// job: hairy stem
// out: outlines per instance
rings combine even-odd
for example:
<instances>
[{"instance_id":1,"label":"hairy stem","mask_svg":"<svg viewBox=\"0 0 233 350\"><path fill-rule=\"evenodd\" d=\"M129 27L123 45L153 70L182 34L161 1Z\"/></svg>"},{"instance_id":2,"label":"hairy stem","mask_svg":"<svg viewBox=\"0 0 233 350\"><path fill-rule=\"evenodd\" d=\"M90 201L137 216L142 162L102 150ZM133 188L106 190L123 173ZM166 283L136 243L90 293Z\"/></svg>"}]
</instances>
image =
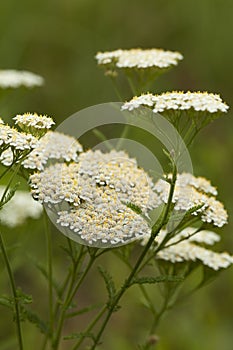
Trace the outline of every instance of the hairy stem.
<instances>
[{"instance_id":1,"label":"hairy stem","mask_svg":"<svg viewBox=\"0 0 233 350\"><path fill-rule=\"evenodd\" d=\"M157 234L163 226L167 219L169 214L171 203L172 205L172 199L175 187L177 171L175 164L173 162L173 172L168 199L168 202L164 212L161 215L157 222L152 228L151 236L143 250L136 263L123 285L120 289L111 305L108 309L107 315L106 316L95 339L93 346L89 349L94 350L99 343L101 337L117 305L127 289L129 288L133 279L137 273L148 251L153 243L155 238Z\"/></svg>"},{"instance_id":2,"label":"hairy stem","mask_svg":"<svg viewBox=\"0 0 233 350\"><path fill-rule=\"evenodd\" d=\"M56 333L52 346L53 349L56 350L58 349L60 341L63 326L66 316L66 312L83 281L87 275L94 262L96 257L95 254L91 255L90 259L85 269L77 283L76 284L77 269L80 260L82 256L82 251L74 264L73 270L72 274L69 288L67 292L67 294L63 303L61 307L61 314L59 319ZM83 248L82 246L81 251ZM96 251L97 253L97 248Z\"/></svg>"},{"instance_id":3,"label":"hairy stem","mask_svg":"<svg viewBox=\"0 0 233 350\"><path fill-rule=\"evenodd\" d=\"M17 333L19 350L23 350L23 341L21 328L20 317L20 309L19 302L17 294L17 291L15 283L14 277L10 264L7 253L5 247L3 239L1 233L0 235L0 245L3 256L4 261L7 269L9 279L12 291L14 304L16 321Z\"/></svg>"}]
</instances>

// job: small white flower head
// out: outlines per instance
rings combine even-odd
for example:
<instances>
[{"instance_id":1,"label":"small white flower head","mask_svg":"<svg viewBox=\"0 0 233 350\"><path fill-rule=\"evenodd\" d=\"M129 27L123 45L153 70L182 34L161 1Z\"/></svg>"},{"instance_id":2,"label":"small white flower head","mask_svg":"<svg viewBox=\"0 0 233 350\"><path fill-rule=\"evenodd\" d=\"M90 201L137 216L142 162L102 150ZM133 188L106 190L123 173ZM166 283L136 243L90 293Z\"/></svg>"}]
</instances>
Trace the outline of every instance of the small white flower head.
<instances>
[{"instance_id":1,"label":"small white flower head","mask_svg":"<svg viewBox=\"0 0 233 350\"><path fill-rule=\"evenodd\" d=\"M187 242L188 241L184 241L177 244L164 249L158 252L157 258L160 259L169 261L173 263L188 261L200 261L204 265L216 271L220 269L229 267L233 262L233 256L232 256L225 252L223 253L218 253L199 246L195 244Z\"/></svg>"},{"instance_id":2,"label":"small white flower head","mask_svg":"<svg viewBox=\"0 0 233 350\"><path fill-rule=\"evenodd\" d=\"M38 86L42 86L44 83L44 79L40 76L33 73L27 71L7 70L0 70L0 88L4 89L11 88L18 88L22 86L29 88L32 88Z\"/></svg>"},{"instance_id":3,"label":"small white flower head","mask_svg":"<svg viewBox=\"0 0 233 350\"><path fill-rule=\"evenodd\" d=\"M38 219L42 213L43 209L42 205L35 201L34 201L29 192L23 191L17 191L14 195L12 199L5 205L0 212L0 219L2 224L11 227L15 227L24 223L28 217L29 218ZM0 195L2 195L5 189L3 186L0 186Z\"/></svg>"},{"instance_id":4,"label":"small white flower head","mask_svg":"<svg viewBox=\"0 0 233 350\"><path fill-rule=\"evenodd\" d=\"M196 177L193 175L189 173L181 173L183 174L179 174L177 180L177 185L181 187L191 186L195 188L200 192L204 192L205 194L209 194L215 196L218 194L216 187L212 186L210 182L210 181L203 177Z\"/></svg>"},{"instance_id":5,"label":"small white flower head","mask_svg":"<svg viewBox=\"0 0 233 350\"><path fill-rule=\"evenodd\" d=\"M175 91L171 92L168 92L156 95L148 94L150 93L135 97L129 101L124 103L121 109L140 113L143 110L139 107L149 107L155 114L160 113L173 124L182 135L182 136L187 138L188 135L191 141L195 134L212 121L228 111L229 107L221 98L218 94L203 92L190 92ZM192 134L190 134L190 129L192 126ZM188 138L186 141L190 141Z\"/></svg>"},{"instance_id":6,"label":"small white flower head","mask_svg":"<svg viewBox=\"0 0 233 350\"><path fill-rule=\"evenodd\" d=\"M186 239L190 242L201 243L201 244L212 245L220 241L220 236L214 232L212 231L206 230L202 230L200 231L193 227L188 227L182 230L182 231L169 241L169 244L180 241L180 240L185 238Z\"/></svg>"},{"instance_id":7,"label":"small white flower head","mask_svg":"<svg viewBox=\"0 0 233 350\"><path fill-rule=\"evenodd\" d=\"M222 203L217 200L214 196L218 194L216 188L211 185L210 182L202 177L195 178L192 174L183 173L185 174L178 174L173 197L174 210L182 212L187 212L198 206L202 206L198 209L192 212L192 215L197 216L204 222L213 224L215 226L221 227L227 223L228 216L226 211ZM167 203L168 199L170 186L168 182L160 178L155 184L154 189L159 196L162 202Z\"/></svg>"},{"instance_id":8,"label":"small white flower head","mask_svg":"<svg viewBox=\"0 0 233 350\"><path fill-rule=\"evenodd\" d=\"M40 137L44 135L55 123L52 118L45 115L39 115L36 113L25 113L21 115L17 115L12 119L15 120L15 124L19 126L24 132L30 133L36 137Z\"/></svg>"},{"instance_id":9,"label":"small white flower head","mask_svg":"<svg viewBox=\"0 0 233 350\"><path fill-rule=\"evenodd\" d=\"M205 92L190 92L174 91L172 92L168 92L156 95L148 94L142 94L144 95L134 97L131 101L125 103L122 108L124 110L132 110L140 107L141 106L147 107L151 107L155 113L162 113L168 111L184 111L191 110L198 112L219 113L225 113L230 108L226 103L222 101L221 97L217 94Z\"/></svg>"},{"instance_id":10,"label":"small white flower head","mask_svg":"<svg viewBox=\"0 0 233 350\"><path fill-rule=\"evenodd\" d=\"M168 93L164 93L155 97L154 103L154 107L153 111L156 113L160 113L166 110L193 110L197 112L206 112L210 113L227 112L229 106L222 101L221 97L217 94L210 93L206 92L175 92Z\"/></svg>"},{"instance_id":11,"label":"small white flower head","mask_svg":"<svg viewBox=\"0 0 233 350\"><path fill-rule=\"evenodd\" d=\"M11 134L12 130L11 127L2 123L0 125L0 146L6 144L10 143L9 142L9 141Z\"/></svg>"},{"instance_id":12,"label":"small white flower head","mask_svg":"<svg viewBox=\"0 0 233 350\"><path fill-rule=\"evenodd\" d=\"M99 65L107 66L110 68L118 68L122 69L126 68L145 69L151 68L162 69L177 65L179 61L183 59L183 56L179 52L175 52L158 49L143 49L137 48L139 49L117 50L109 52L101 52L97 53L96 58Z\"/></svg>"},{"instance_id":13,"label":"small white flower head","mask_svg":"<svg viewBox=\"0 0 233 350\"><path fill-rule=\"evenodd\" d=\"M12 148L7 148L6 150L1 153L0 158L0 163L4 165L5 166L11 166L12 163L14 159L12 150L10 149Z\"/></svg>"},{"instance_id":14,"label":"small white flower head","mask_svg":"<svg viewBox=\"0 0 233 350\"><path fill-rule=\"evenodd\" d=\"M16 150L22 150L20 151L29 150L36 147L38 140L37 138L30 134L27 134L23 132L20 132L16 129L4 124L0 124L0 146L3 145L6 147L11 147Z\"/></svg>"},{"instance_id":15,"label":"small white flower head","mask_svg":"<svg viewBox=\"0 0 233 350\"><path fill-rule=\"evenodd\" d=\"M28 156L23 162L22 165L26 168L32 169L36 169L42 171L45 167L49 160L62 160L68 162L72 161L77 162L78 158L78 154L83 151L81 144L73 137L66 135L62 133L52 131L48 131L38 142L37 146Z\"/></svg>"},{"instance_id":16,"label":"small white flower head","mask_svg":"<svg viewBox=\"0 0 233 350\"><path fill-rule=\"evenodd\" d=\"M148 94L141 94L143 95L133 97L130 101L124 103L122 107L122 110L125 110L132 111L141 107L151 107L151 109L154 105L154 95L150 93L146 93Z\"/></svg>"},{"instance_id":17,"label":"small white flower head","mask_svg":"<svg viewBox=\"0 0 233 350\"><path fill-rule=\"evenodd\" d=\"M212 245L220 240L220 236L215 233L211 231L203 230L199 231L193 227L187 227L168 241L163 249L159 250L156 255L156 259L168 261L174 264L177 263L183 263L189 261L198 262L216 271L220 269L229 267L233 262L233 256L232 256L225 252L223 253L216 253L197 244ZM158 245L161 243L167 234L167 230L161 230L155 240ZM146 239L145 236L141 244L145 245L149 238L149 234Z\"/></svg>"}]
</instances>

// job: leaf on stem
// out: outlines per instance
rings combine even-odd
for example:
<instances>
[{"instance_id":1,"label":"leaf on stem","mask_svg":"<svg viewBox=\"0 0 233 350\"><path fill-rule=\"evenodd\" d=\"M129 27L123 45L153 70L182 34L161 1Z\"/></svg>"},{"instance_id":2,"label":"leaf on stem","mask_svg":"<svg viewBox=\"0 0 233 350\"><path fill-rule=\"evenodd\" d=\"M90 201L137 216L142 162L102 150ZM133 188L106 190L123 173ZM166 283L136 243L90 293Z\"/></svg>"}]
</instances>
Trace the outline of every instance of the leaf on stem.
<instances>
[{"instance_id":1,"label":"leaf on stem","mask_svg":"<svg viewBox=\"0 0 233 350\"><path fill-rule=\"evenodd\" d=\"M25 317L28 321L36 326L41 332L41 333L49 335L49 329L47 323L46 323L35 313L25 308L24 308L23 312Z\"/></svg>"},{"instance_id":2,"label":"leaf on stem","mask_svg":"<svg viewBox=\"0 0 233 350\"><path fill-rule=\"evenodd\" d=\"M99 266L98 265L98 269L100 273L104 280L108 294L108 299L107 306L110 307L115 297L116 293L116 288L112 277L103 267Z\"/></svg>"},{"instance_id":3,"label":"leaf on stem","mask_svg":"<svg viewBox=\"0 0 233 350\"><path fill-rule=\"evenodd\" d=\"M12 298L11 298L7 296L2 295L0 298L0 305L3 306L10 308L10 309L14 310L14 304Z\"/></svg>"},{"instance_id":4,"label":"leaf on stem","mask_svg":"<svg viewBox=\"0 0 233 350\"><path fill-rule=\"evenodd\" d=\"M0 210L2 209L4 205L10 201L13 197L20 184L20 182L17 182L14 186L13 188L9 188L7 192L7 193L3 199L3 201L1 201L0 206Z\"/></svg>"},{"instance_id":5,"label":"leaf on stem","mask_svg":"<svg viewBox=\"0 0 233 350\"><path fill-rule=\"evenodd\" d=\"M79 333L73 333L70 335L63 337L64 340L80 339L87 338L91 338L94 342L95 340L95 338L93 333L89 332L81 332Z\"/></svg>"},{"instance_id":6,"label":"leaf on stem","mask_svg":"<svg viewBox=\"0 0 233 350\"><path fill-rule=\"evenodd\" d=\"M102 303L97 303L99 304L94 304L81 309L73 312L68 313L66 316L68 318L70 318L75 317L79 315L84 314L93 310L100 308L102 305L103 307Z\"/></svg>"},{"instance_id":7,"label":"leaf on stem","mask_svg":"<svg viewBox=\"0 0 233 350\"><path fill-rule=\"evenodd\" d=\"M165 276L149 277L146 276L144 277L135 278L131 281L130 286L136 284L142 284L140 285L147 284L153 284L167 282L173 282L178 283L176 282L181 282L185 279L184 278L183 276L169 275L163 275Z\"/></svg>"},{"instance_id":8,"label":"leaf on stem","mask_svg":"<svg viewBox=\"0 0 233 350\"><path fill-rule=\"evenodd\" d=\"M36 267L46 279L47 280L51 279L50 278L46 269L43 265L35 261L34 260L34 264ZM57 282L53 279L52 282L53 287L57 294L59 295L59 286Z\"/></svg>"}]
</instances>

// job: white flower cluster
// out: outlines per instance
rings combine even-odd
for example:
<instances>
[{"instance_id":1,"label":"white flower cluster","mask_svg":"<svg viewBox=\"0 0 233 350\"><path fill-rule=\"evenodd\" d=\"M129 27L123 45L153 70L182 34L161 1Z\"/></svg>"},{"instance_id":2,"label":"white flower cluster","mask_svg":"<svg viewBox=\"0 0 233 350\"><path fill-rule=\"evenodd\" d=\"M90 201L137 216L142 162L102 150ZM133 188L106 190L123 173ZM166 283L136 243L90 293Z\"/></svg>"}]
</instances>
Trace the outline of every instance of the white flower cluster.
<instances>
[{"instance_id":1,"label":"white flower cluster","mask_svg":"<svg viewBox=\"0 0 233 350\"><path fill-rule=\"evenodd\" d=\"M29 129L30 131L30 128L41 129L49 130L55 123L52 118L45 115L39 115L36 113L25 113L21 115L17 115L12 119L15 120L15 124L18 124L22 129L25 127Z\"/></svg>"},{"instance_id":2,"label":"white flower cluster","mask_svg":"<svg viewBox=\"0 0 233 350\"><path fill-rule=\"evenodd\" d=\"M44 79L40 76L33 73L27 71L9 70L0 70L0 88L4 89L11 88L19 88L20 86L24 86L28 88L30 88L43 85L44 81Z\"/></svg>"},{"instance_id":3,"label":"white flower cluster","mask_svg":"<svg viewBox=\"0 0 233 350\"><path fill-rule=\"evenodd\" d=\"M117 195L114 191L101 187L92 192L92 201L85 202L70 211L64 211L58 212L58 218L57 223L64 227L67 227L79 235L82 240L90 245L93 244L97 245L100 241L100 246L111 245L125 244L140 238L146 234L150 234L150 229L145 220L129 208L128 208L120 202Z\"/></svg>"},{"instance_id":4,"label":"white flower cluster","mask_svg":"<svg viewBox=\"0 0 233 350\"><path fill-rule=\"evenodd\" d=\"M140 69L153 68L163 69L172 66L177 65L179 61L183 59L183 56L179 52L175 52L158 49L141 49L137 49L123 50L117 50L109 52L101 52L97 53L96 58L99 65L113 65L119 68L136 68Z\"/></svg>"},{"instance_id":5,"label":"white flower cluster","mask_svg":"<svg viewBox=\"0 0 233 350\"><path fill-rule=\"evenodd\" d=\"M35 173L30 176L31 187L32 189L32 194L35 199L42 203L58 204L65 201L72 205L76 206L80 205L82 201L86 199L91 202L93 198L93 191L90 182L87 177L83 177L79 175L79 164L71 163L68 165L65 163L57 163L48 167L44 171Z\"/></svg>"},{"instance_id":6,"label":"white flower cluster","mask_svg":"<svg viewBox=\"0 0 233 350\"><path fill-rule=\"evenodd\" d=\"M36 147L23 162L22 165L26 168L44 170L44 167L48 160L54 159L68 161L66 162L75 161L75 163L78 159L78 153L83 151L81 144L74 138L68 135L58 132L48 131L44 136L40 138Z\"/></svg>"},{"instance_id":7,"label":"white flower cluster","mask_svg":"<svg viewBox=\"0 0 233 350\"><path fill-rule=\"evenodd\" d=\"M157 95L148 94L144 94L138 97L135 97L131 100L123 105L121 109L131 111L142 106L147 107L151 107L154 113L161 113L165 111L188 110L194 110L198 112L210 112L208 113L226 112L230 108L226 103L222 101L221 97L217 94L210 93L206 92L190 92L174 91L172 92L168 92Z\"/></svg>"},{"instance_id":8,"label":"white flower cluster","mask_svg":"<svg viewBox=\"0 0 233 350\"><path fill-rule=\"evenodd\" d=\"M168 241L166 246L161 250L157 252L156 258L168 261L172 263L177 263L187 261L201 261L205 265L212 269L217 270L222 268L226 268L232 264L233 264L233 256L232 256L225 252L221 253L218 253L197 245L196 243L200 243L208 245L211 245L220 240L220 237L216 233L209 231L205 231L205 230L195 233L196 229L189 227L184 230ZM156 241L159 245L162 241L167 233L164 229L163 231L161 231L156 239ZM186 239L181 241L184 237Z\"/></svg>"},{"instance_id":9,"label":"white flower cluster","mask_svg":"<svg viewBox=\"0 0 233 350\"><path fill-rule=\"evenodd\" d=\"M12 199L1 209L0 214L0 219L1 223L9 227L15 227L24 223L27 218L31 218L35 219L39 218L43 210L43 208L41 204L33 200L29 192L23 191L17 191ZM3 186L0 186L0 195L1 197L5 189Z\"/></svg>"},{"instance_id":10,"label":"white flower cluster","mask_svg":"<svg viewBox=\"0 0 233 350\"><path fill-rule=\"evenodd\" d=\"M0 127L0 146L12 147L17 150L29 150L36 147L38 141L39 140L32 135L21 132L20 132L16 129L9 126L10 125L1 124Z\"/></svg>"},{"instance_id":11,"label":"white flower cluster","mask_svg":"<svg viewBox=\"0 0 233 350\"><path fill-rule=\"evenodd\" d=\"M202 177L195 178L192 174L184 173L182 174L178 174L173 197L174 209L178 211L182 211L186 212L197 206L202 206L199 209L192 212L192 215L198 215L203 222L211 223L216 226L221 227L227 223L228 216L223 204L216 199L217 192L216 188L211 185L210 182ZM159 196L162 202L167 203L169 194L170 185L166 180L160 179L155 183L154 189Z\"/></svg>"},{"instance_id":12,"label":"white flower cluster","mask_svg":"<svg viewBox=\"0 0 233 350\"><path fill-rule=\"evenodd\" d=\"M111 151L110 153L103 153L100 151L89 151L80 155L80 174L88 175L100 186L107 186L110 188L115 190L119 195L120 200L124 202L130 202L141 208L141 209L146 211L153 208L157 207L160 203L158 196L153 191L153 182L146 172L142 169L138 168L136 159L129 158L129 156L124 152Z\"/></svg>"},{"instance_id":13,"label":"white flower cluster","mask_svg":"<svg viewBox=\"0 0 233 350\"><path fill-rule=\"evenodd\" d=\"M51 165L42 172L34 173L30 178L33 197L43 203L48 203L50 206L55 204L58 214L58 223L65 227L68 227L89 244L124 244L135 239L144 232L149 232L150 228L142 217L126 206L125 203L132 203L140 208L146 216L148 210L158 207L161 202L157 194L152 191L153 185L152 181L149 177L143 170L138 168L136 160L131 158L124 152L112 151L108 153L103 153L100 151L88 151L79 155L78 163L60 164ZM64 202L69 204L70 211L64 210ZM103 228L103 218L106 225ZM123 223L120 231L120 223Z\"/></svg>"}]
</instances>

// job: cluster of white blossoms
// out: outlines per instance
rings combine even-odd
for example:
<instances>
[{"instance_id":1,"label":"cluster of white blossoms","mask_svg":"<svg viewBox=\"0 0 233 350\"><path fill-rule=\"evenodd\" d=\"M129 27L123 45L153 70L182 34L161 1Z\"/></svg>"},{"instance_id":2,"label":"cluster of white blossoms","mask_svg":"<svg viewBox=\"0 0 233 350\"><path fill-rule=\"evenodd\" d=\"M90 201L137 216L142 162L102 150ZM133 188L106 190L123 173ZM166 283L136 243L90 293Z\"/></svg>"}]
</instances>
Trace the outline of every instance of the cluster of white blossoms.
<instances>
[{"instance_id":1,"label":"cluster of white blossoms","mask_svg":"<svg viewBox=\"0 0 233 350\"><path fill-rule=\"evenodd\" d=\"M209 181L202 177L198 177L196 178L192 175L187 173L177 174L177 180L172 201L174 204L174 209L177 211L185 212L189 211L198 206L201 206L196 211L192 211L192 215L198 216L202 221L207 223L211 223L215 226L221 227L227 223L228 216L226 211L222 203L215 198L217 194L216 188L211 185ZM159 196L162 202L167 203L169 194L170 186L169 182L160 178L155 184L154 189Z\"/></svg>"},{"instance_id":2,"label":"cluster of white blossoms","mask_svg":"<svg viewBox=\"0 0 233 350\"><path fill-rule=\"evenodd\" d=\"M38 137L44 134L55 122L51 118L44 116L39 116L36 114L32 114L28 113L23 115L18 115L14 118L16 126L18 124L23 130L22 132L17 129L6 124L5 125L1 118L0 125L0 147L1 145L0 161L3 165L7 166L11 165L14 159L14 155L15 151L23 151L27 150L30 151L34 149L40 145Z\"/></svg>"},{"instance_id":3,"label":"cluster of white blossoms","mask_svg":"<svg viewBox=\"0 0 233 350\"><path fill-rule=\"evenodd\" d=\"M24 86L28 88L32 88L38 86L42 86L44 83L44 79L40 76L36 74L27 71L11 70L0 70L0 88L4 89L11 88L18 88L22 86Z\"/></svg>"},{"instance_id":4,"label":"cluster of white blossoms","mask_svg":"<svg viewBox=\"0 0 233 350\"><path fill-rule=\"evenodd\" d=\"M25 113L21 115L17 115L12 119L16 122L14 123L19 126L23 131L31 133L34 135L36 130L38 134L38 136L42 135L40 133L41 131L45 132L52 127L55 123L52 118L45 115L39 115L36 113Z\"/></svg>"},{"instance_id":5,"label":"cluster of white blossoms","mask_svg":"<svg viewBox=\"0 0 233 350\"><path fill-rule=\"evenodd\" d=\"M73 162L69 164L59 163L49 166L43 171L31 175L30 180L33 197L43 203L47 203L50 207L55 205L58 213L58 223L76 232L79 237L90 245L100 242L100 244L123 244L127 243L127 236L130 243L134 239L150 229L146 221L126 204L132 204L140 208L145 216L150 209L158 207L161 203L159 197L153 190L153 183L149 176L143 170L139 168L135 159L131 159L125 152L112 151L108 153L103 153L98 150L81 153L76 164ZM64 210L64 202L68 205L70 210ZM118 239L117 231L122 232L122 236ZM92 227L91 231L87 231L87 227ZM105 223L103 228L103 217ZM73 226L72 222L77 222ZM121 225L121 231L118 230Z\"/></svg>"},{"instance_id":6,"label":"cluster of white blossoms","mask_svg":"<svg viewBox=\"0 0 233 350\"><path fill-rule=\"evenodd\" d=\"M92 193L92 201L88 201L81 204L79 206L68 211L66 210L58 212L58 218L57 223L64 227L67 227L75 233L79 235L82 240L88 242L89 245L93 244L96 245L104 246L104 244L109 245L127 244L141 238L146 234L150 234L150 228L142 217L120 202L117 193L104 187L96 188Z\"/></svg>"},{"instance_id":7,"label":"cluster of white blossoms","mask_svg":"<svg viewBox=\"0 0 233 350\"><path fill-rule=\"evenodd\" d=\"M114 189L118 194L121 201L126 202L130 202L139 207L144 211L157 207L161 203L157 195L153 191L153 182L146 172L138 167L136 159L129 158L129 157L124 151L112 151L108 153L103 153L97 150L96 152L90 151L86 152L80 155L80 169L79 171L81 175L87 175L94 180L97 185L102 186L107 186L111 189Z\"/></svg>"},{"instance_id":8,"label":"cluster of white blossoms","mask_svg":"<svg viewBox=\"0 0 233 350\"><path fill-rule=\"evenodd\" d=\"M21 151L25 150L29 150L36 147L38 140L37 138L30 134L24 133L25 132L20 132L16 129L9 126L10 125L2 124L1 122L0 129L0 146L5 148L12 147L17 150L21 150Z\"/></svg>"},{"instance_id":9,"label":"cluster of white blossoms","mask_svg":"<svg viewBox=\"0 0 233 350\"><path fill-rule=\"evenodd\" d=\"M33 169L44 170L45 166L49 160L55 159L58 160L63 160L67 162L74 161L75 163L78 159L78 153L83 151L81 144L73 137L64 134L59 132L52 131L48 131L44 136L40 138L36 147L21 164L26 168Z\"/></svg>"},{"instance_id":10,"label":"cluster of white blossoms","mask_svg":"<svg viewBox=\"0 0 233 350\"><path fill-rule=\"evenodd\" d=\"M38 202L34 201L29 192L23 191L17 191L14 195L12 199L1 209L0 214L0 219L1 223L9 227L15 227L24 223L27 218L38 219L42 213L43 209L42 205ZM0 196L2 196L4 192L5 188L2 186L0 186Z\"/></svg>"},{"instance_id":11,"label":"cluster of white blossoms","mask_svg":"<svg viewBox=\"0 0 233 350\"><path fill-rule=\"evenodd\" d=\"M41 171L45 169L46 164L50 161L57 160L69 162L78 160L78 153L83 151L81 144L74 138L68 135L63 134L58 132L48 131L45 135L38 140L35 146L22 163L22 166L27 169L36 169ZM3 151L0 157L0 161L3 165L8 166L12 164L13 158L13 153L10 147Z\"/></svg>"},{"instance_id":12,"label":"cluster of white blossoms","mask_svg":"<svg viewBox=\"0 0 233 350\"><path fill-rule=\"evenodd\" d=\"M164 248L158 251L156 258L168 261L172 263L179 263L187 261L197 261L201 262L206 266L212 269L217 270L222 268L226 268L232 264L233 264L233 257L226 252L220 253L215 252L198 245L198 243L206 245L212 245L220 240L220 236L213 232L204 230L197 232L197 228L188 227L172 238L168 241ZM156 238L156 243L160 244L166 236L167 232L166 230L162 230Z\"/></svg>"},{"instance_id":13,"label":"cluster of white blossoms","mask_svg":"<svg viewBox=\"0 0 233 350\"><path fill-rule=\"evenodd\" d=\"M127 110L131 111L138 108L142 106L152 108L154 113L161 113L165 111L174 111L181 110L179 111L195 110L196 112L200 112L217 113L226 112L230 108L226 103L222 101L221 97L217 94L210 93L206 92L190 92L174 91L172 92L168 92L156 95L150 94L144 94L140 96L134 98L127 102L122 106L122 110Z\"/></svg>"},{"instance_id":14,"label":"cluster of white blossoms","mask_svg":"<svg viewBox=\"0 0 233 350\"><path fill-rule=\"evenodd\" d=\"M88 179L79 175L79 164L75 163L71 163L67 165L66 163L57 163L48 167L44 171L35 173L30 176L30 183L32 190L32 194L35 199L42 203L57 204L61 204L65 201L70 204L76 206L80 205L83 200L88 200L91 202L93 198L94 192Z\"/></svg>"},{"instance_id":15,"label":"cluster of white blossoms","mask_svg":"<svg viewBox=\"0 0 233 350\"><path fill-rule=\"evenodd\" d=\"M106 65L111 67L113 66L117 68L135 68L139 69L154 68L162 69L177 65L179 61L183 59L183 56L179 52L175 52L158 49L141 49L140 48L136 49L122 50L121 49L109 52L101 52L97 53L96 57L98 65Z\"/></svg>"}]
</instances>

